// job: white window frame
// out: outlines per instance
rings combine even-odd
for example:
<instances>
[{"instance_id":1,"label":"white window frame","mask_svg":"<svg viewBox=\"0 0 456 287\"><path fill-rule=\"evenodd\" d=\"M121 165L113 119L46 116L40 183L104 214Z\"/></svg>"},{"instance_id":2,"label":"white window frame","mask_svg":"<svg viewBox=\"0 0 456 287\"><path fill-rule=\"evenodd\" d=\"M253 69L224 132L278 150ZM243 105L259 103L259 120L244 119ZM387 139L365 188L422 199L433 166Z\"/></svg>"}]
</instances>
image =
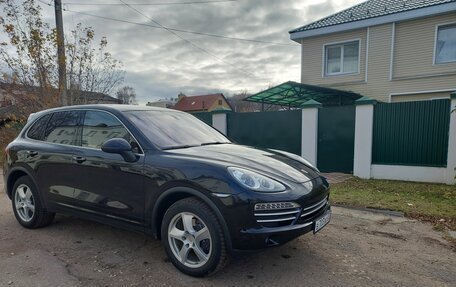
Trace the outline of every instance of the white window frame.
<instances>
[{"instance_id":1,"label":"white window frame","mask_svg":"<svg viewBox=\"0 0 456 287\"><path fill-rule=\"evenodd\" d=\"M454 91L456 91L456 86L455 88L445 89L431 90L427 90L403 92L394 92L389 94L388 98L388 102L391 103L392 101L392 97L395 96L413 95L418 94L428 94L435 93L448 92L448 97L444 98L447 99L451 98L450 97L450 94ZM434 99L440 99L438 98L431 98Z\"/></svg>"},{"instance_id":2,"label":"white window frame","mask_svg":"<svg viewBox=\"0 0 456 287\"><path fill-rule=\"evenodd\" d=\"M455 25L456 28L456 22L450 22L446 23L436 24L435 29L434 46L433 61L433 65L442 65L452 63L456 63L456 59L454 60L443 62L441 62L437 63L436 58L437 56L436 51L437 53L437 48L438 32L440 27L443 26Z\"/></svg>"},{"instance_id":3,"label":"white window frame","mask_svg":"<svg viewBox=\"0 0 456 287\"><path fill-rule=\"evenodd\" d=\"M361 56L361 40L362 39L359 38L355 39L347 40L336 42L326 43L323 45L322 64L322 77L329 77L343 75L353 75L360 74ZM327 73L327 61L328 56L326 50L327 52L327 47L332 46L337 47L337 46L341 47L341 70L343 67L344 45L347 44L352 43L354 42L358 42L358 64L357 71L353 72L343 72L343 71L335 73Z\"/></svg>"}]
</instances>

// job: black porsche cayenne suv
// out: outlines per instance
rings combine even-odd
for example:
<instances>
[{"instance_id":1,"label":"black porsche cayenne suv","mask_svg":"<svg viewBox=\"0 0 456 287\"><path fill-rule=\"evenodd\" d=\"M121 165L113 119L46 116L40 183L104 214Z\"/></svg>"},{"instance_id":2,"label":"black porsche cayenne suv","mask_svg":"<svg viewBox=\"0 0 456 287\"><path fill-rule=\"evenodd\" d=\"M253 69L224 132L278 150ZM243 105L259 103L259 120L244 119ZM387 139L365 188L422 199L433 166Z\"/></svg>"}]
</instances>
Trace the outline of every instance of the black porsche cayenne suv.
<instances>
[{"instance_id":1,"label":"black porsche cayenne suv","mask_svg":"<svg viewBox=\"0 0 456 287\"><path fill-rule=\"evenodd\" d=\"M19 223L28 228L39 228L50 224L58 211L150 234L160 238L171 261L180 271L193 276L204 276L222 268L233 251L259 249L279 245L310 231L317 232L330 221L329 185L316 168L297 155L277 150L262 150L232 143L224 135L187 113L166 109L120 105L84 105L46 110L32 115L18 137L7 146L4 173L7 194L12 201L12 208Z\"/></svg>"}]
</instances>

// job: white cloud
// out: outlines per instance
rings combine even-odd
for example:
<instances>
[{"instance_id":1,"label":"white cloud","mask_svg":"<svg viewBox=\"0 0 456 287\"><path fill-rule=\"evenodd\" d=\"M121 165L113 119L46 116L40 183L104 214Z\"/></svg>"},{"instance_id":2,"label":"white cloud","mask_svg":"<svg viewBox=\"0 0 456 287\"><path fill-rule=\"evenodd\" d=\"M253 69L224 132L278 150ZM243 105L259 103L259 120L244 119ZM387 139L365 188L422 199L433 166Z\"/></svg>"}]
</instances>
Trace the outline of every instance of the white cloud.
<instances>
[{"instance_id":1,"label":"white cloud","mask_svg":"<svg viewBox=\"0 0 456 287\"><path fill-rule=\"evenodd\" d=\"M278 46L245 42L181 33L178 34L205 49L223 60L222 62L196 48L164 30L104 20L69 12L64 12L65 29L69 30L79 22L94 28L97 36L107 36L109 44L109 49L116 58L122 61L127 72L125 84L131 85L136 89L140 103L167 97L175 97L180 91L189 94L201 94L209 92L222 92L230 94L244 90L254 93L273 85L289 80L300 81L300 46ZM134 6L165 26L169 27L237 37L285 43L294 43L289 38L288 31L360 2L359 0L317 0L312 1L290 0L238 0L238 1L214 4L156 6ZM86 6L64 5L65 8L97 15L147 24L154 23L125 6ZM53 8L41 4L47 21L54 25ZM97 1L115 4L116 0ZM256 76L252 78L242 70ZM81 3L94 3L87 0ZM132 3L139 1L125 1Z\"/></svg>"}]
</instances>

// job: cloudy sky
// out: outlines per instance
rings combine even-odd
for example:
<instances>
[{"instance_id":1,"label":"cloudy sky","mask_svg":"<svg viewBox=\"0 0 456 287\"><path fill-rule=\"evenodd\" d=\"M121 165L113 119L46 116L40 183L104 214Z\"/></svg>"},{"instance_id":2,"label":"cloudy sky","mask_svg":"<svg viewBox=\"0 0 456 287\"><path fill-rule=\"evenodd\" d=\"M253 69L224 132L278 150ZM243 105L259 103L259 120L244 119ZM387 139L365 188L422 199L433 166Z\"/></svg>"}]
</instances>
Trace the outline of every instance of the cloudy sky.
<instances>
[{"instance_id":1,"label":"cloudy sky","mask_svg":"<svg viewBox=\"0 0 456 287\"><path fill-rule=\"evenodd\" d=\"M68 11L64 11L64 24L67 32L79 22L94 27L97 36L104 36L108 37L109 49L115 58L122 61L126 72L125 84L133 86L136 90L140 104L164 98L175 97L180 92L190 95L218 92L223 92L228 96L244 90L254 93L276 84L289 80L300 81L300 46L289 39L288 31L360 2L360 0L238 0L207 4L142 6L133 4L143 15L124 5L118 0L62 0L65 9L139 23L156 25L148 17L167 27L241 38L253 39L288 44L276 45L224 39L177 32L179 36L191 42L187 42L166 30L106 20ZM193 2L202 0L123 0L127 3L162 3ZM42 6L44 16L50 23L54 23L54 9L39 2ZM74 5L93 3L122 4L120 5ZM42 0L48 4L54 1Z\"/></svg>"}]
</instances>

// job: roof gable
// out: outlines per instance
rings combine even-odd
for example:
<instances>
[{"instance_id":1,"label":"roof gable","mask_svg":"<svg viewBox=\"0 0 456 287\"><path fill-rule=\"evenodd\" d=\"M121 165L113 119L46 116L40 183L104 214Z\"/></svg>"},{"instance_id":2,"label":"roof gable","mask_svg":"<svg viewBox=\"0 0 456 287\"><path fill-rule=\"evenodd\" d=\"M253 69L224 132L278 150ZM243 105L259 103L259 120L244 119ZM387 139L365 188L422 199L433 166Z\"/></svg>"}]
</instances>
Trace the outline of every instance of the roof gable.
<instances>
[{"instance_id":1,"label":"roof gable","mask_svg":"<svg viewBox=\"0 0 456 287\"><path fill-rule=\"evenodd\" d=\"M303 32L325 28L365 20L387 16L420 9L433 7L438 5L447 4L456 4L456 0L408 0L404 1L390 0L369 0L314 22L293 30L289 32L292 39L297 39L298 37L293 34L301 34L303 37ZM448 12L452 11L450 6L450 10L442 10ZM437 13L442 13L442 11L436 10ZM317 30L311 35L316 35ZM432 15L430 10L427 14ZM453 6L452 10L456 10ZM421 16L417 14L418 17Z\"/></svg>"},{"instance_id":2,"label":"roof gable","mask_svg":"<svg viewBox=\"0 0 456 287\"><path fill-rule=\"evenodd\" d=\"M220 93L216 93L218 94L201 95L195 96L187 96L183 97L176 103L175 108L175 109L183 111L191 111L206 110L210 108L217 100L222 99L226 101L225 97Z\"/></svg>"}]
</instances>

